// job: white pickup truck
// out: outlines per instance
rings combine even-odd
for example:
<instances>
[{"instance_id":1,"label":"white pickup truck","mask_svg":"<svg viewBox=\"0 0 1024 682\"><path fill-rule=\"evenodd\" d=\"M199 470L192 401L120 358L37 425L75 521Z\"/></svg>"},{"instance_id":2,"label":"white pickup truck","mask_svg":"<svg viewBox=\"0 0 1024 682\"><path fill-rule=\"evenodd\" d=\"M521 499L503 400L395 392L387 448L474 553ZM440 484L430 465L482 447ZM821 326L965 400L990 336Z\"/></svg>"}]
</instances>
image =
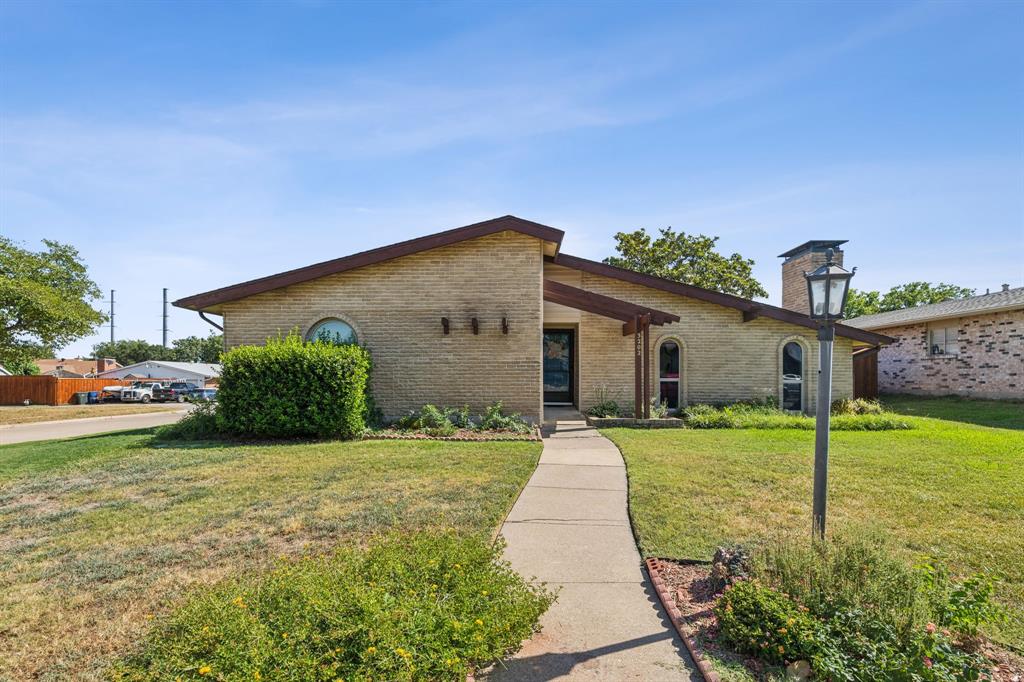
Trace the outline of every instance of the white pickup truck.
<instances>
[{"instance_id":1,"label":"white pickup truck","mask_svg":"<svg viewBox=\"0 0 1024 682\"><path fill-rule=\"evenodd\" d=\"M135 402L150 403L154 398L154 390L158 388L164 388L163 384L159 382L134 382L131 386L125 387L120 393L120 400L123 402Z\"/></svg>"}]
</instances>

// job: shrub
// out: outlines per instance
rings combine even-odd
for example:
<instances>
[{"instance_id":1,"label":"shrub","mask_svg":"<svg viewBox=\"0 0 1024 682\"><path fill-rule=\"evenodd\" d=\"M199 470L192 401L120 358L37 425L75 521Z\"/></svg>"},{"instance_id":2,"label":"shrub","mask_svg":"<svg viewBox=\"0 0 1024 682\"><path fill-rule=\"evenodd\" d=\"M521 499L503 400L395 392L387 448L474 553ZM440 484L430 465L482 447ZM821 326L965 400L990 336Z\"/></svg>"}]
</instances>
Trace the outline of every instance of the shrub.
<instances>
[{"instance_id":1,"label":"shrub","mask_svg":"<svg viewBox=\"0 0 1024 682\"><path fill-rule=\"evenodd\" d=\"M456 427L462 429L471 429L475 427L470 414L470 409L468 405L464 405L460 408L445 408L444 414L449 421Z\"/></svg>"},{"instance_id":2,"label":"shrub","mask_svg":"<svg viewBox=\"0 0 1024 682\"><path fill-rule=\"evenodd\" d=\"M269 339L265 346L243 346L234 348L223 355L223 365L218 396L218 422L223 430L234 434L262 437L330 437L353 438L364 430L367 407L366 394L371 366L369 352L356 345L339 345L317 341L306 343L294 333L282 339Z\"/></svg>"},{"instance_id":3,"label":"shrub","mask_svg":"<svg viewBox=\"0 0 1024 682\"><path fill-rule=\"evenodd\" d=\"M861 398L851 399L846 398L833 401L831 405L831 415L858 415L871 414L876 415L883 414L884 410L881 404L876 400L872 400Z\"/></svg>"},{"instance_id":4,"label":"shrub","mask_svg":"<svg viewBox=\"0 0 1024 682\"><path fill-rule=\"evenodd\" d=\"M443 411L437 407L431 404L427 404L421 410L418 417L418 427L427 434L435 437L442 436L449 436L456 432L456 426L450 421L447 410Z\"/></svg>"},{"instance_id":5,"label":"shrub","mask_svg":"<svg viewBox=\"0 0 1024 682\"><path fill-rule=\"evenodd\" d=\"M219 438L223 435L218 424L217 413L217 403L212 401L197 401L195 406L177 422L159 427L155 433L157 440L202 440Z\"/></svg>"},{"instance_id":6,"label":"shrub","mask_svg":"<svg viewBox=\"0 0 1024 682\"><path fill-rule=\"evenodd\" d=\"M613 400L606 400L591 406L587 409L586 414L590 416L598 418L617 417L621 415L621 410L617 402Z\"/></svg>"},{"instance_id":7,"label":"shrub","mask_svg":"<svg viewBox=\"0 0 1024 682\"><path fill-rule=\"evenodd\" d=\"M481 420L480 427L481 430L499 431L507 431L515 433L528 433L532 427L519 414L504 415L502 401L497 401L487 407Z\"/></svg>"},{"instance_id":8,"label":"shrub","mask_svg":"<svg viewBox=\"0 0 1024 682\"><path fill-rule=\"evenodd\" d=\"M688 427L698 429L716 429L723 428L746 429L791 429L814 430L816 421L813 417L785 412L772 405L759 402L743 402L719 407L708 405L694 405L684 409L683 417ZM836 416L831 418L831 429L838 431L858 431L902 430L913 428L910 422L898 415L884 412L879 414L862 413Z\"/></svg>"},{"instance_id":9,"label":"shrub","mask_svg":"<svg viewBox=\"0 0 1024 682\"><path fill-rule=\"evenodd\" d=\"M796 660L814 658L818 652L815 621L811 618L787 596L755 581L749 580L735 583L724 592L714 609L722 637L739 652L753 655L768 663L781 664Z\"/></svg>"},{"instance_id":10,"label":"shrub","mask_svg":"<svg viewBox=\"0 0 1024 682\"><path fill-rule=\"evenodd\" d=\"M517 650L536 630L539 617L553 601L551 593L524 580L500 559L502 548L479 538L466 538L447 532L438 534L393 535L373 541L366 550L344 549L332 555L285 562L267 574L235 579L196 593L152 630L139 653L116 663L111 676L114 680L189 679L270 680L464 680L467 673Z\"/></svg>"}]
</instances>

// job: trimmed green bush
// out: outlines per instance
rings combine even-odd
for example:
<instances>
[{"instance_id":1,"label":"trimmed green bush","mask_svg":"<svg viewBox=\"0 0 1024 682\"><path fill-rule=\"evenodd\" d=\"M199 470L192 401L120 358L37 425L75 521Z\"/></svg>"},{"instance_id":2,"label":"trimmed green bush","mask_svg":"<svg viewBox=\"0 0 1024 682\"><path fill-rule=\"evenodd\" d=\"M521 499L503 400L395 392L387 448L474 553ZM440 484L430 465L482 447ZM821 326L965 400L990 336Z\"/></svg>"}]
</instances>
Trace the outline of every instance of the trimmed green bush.
<instances>
[{"instance_id":1,"label":"trimmed green bush","mask_svg":"<svg viewBox=\"0 0 1024 682\"><path fill-rule=\"evenodd\" d=\"M305 342L297 335L291 334L284 338L269 339L265 346L239 346L225 353L218 395L218 424L223 431L234 435L277 438L306 437L354 438L363 432L367 411L367 389L371 367L369 352L355 344L337 345L321 341Z\"/></svg>"},{"instance_id":2,"label":"trimmed green bush","mask_svg":"<svg viewBox=\"0 0 1024 682\"><path fill-rule=\"evenodd\" d=\"M698 429L793 429L814 430L816 421L813 417L785 412L772 405L760 403L737 403L732 405L718 406L700 404L684 408L682 415L688 427ZM901 430L913 428L910 422L896 414L884 412L878 413L864 411L831 417L831 429L838 431L866 431Z\"/></svg>"},{"instance_id":3,"label":"trimmed green bush","mask_svg":"<svg viewBox=\"0 0 1024 682\"><path fill-rule=\"evenodd\" d=\"M158 440L177 440L188 441L214 439L222 436L217 417L217 403L212 401L202 401L197 403L186 415L176 422L157 428L155 435Z\"/></svg>"},{"instance_id":4,"label":"trimmed green bush","mask_svg":"<svg viewBox=\"0 0 1024 682\"><path fill-rule=\"evenodd\" d=\"M535 632L539 618L554 599L549 592L524 580L500 559L502 547L477 537L461 537L450 531L438 534L393 535L377 539L366 550L343 549L332 555L286 561L267 574L235 579L196 593L152 630L139 653L115 663L111 678L131 682L154 679L281 680L464 680L467 673L512 653Z\"/></svg>"}]
</instances>

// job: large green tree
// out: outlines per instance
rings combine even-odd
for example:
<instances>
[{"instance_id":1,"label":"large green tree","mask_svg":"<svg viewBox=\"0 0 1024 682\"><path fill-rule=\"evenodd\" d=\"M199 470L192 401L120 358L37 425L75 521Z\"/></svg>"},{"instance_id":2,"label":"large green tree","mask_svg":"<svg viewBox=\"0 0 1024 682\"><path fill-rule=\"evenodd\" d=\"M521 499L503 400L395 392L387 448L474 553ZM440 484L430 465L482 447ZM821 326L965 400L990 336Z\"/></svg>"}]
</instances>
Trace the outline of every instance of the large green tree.
<instances>
[{"instance_id":1,"label":"large green tree","mask_svg":"<svg viewBox=\"0 0 1024 682\"><path fill-rule=\"evenodd\" d=\"M603 261L607 264L704 288L732 294L746 298L767 297L766 289L752 276L753 261L736 253L726 256L716 251L715 247L718 237L711 237L700 234L689 235L681 231L677 233L671 228L660 229L660 236L653 237L644 229L631 232L620 232L615 235L617 256L610 256Z\"/></svg>"},{"instance_id":2,"label":"large green tree","mask_svg":"<svg viewBox=\"0 0 1024 682\"><path fill-rule=\"evenodd\" d=\"M878 291L860 291L853 289L849 291L845 316L849 319L856 317L897 310L973 296L975 291L969 288L943 283L934 284L918 281L892 287L887 293L883 294Z\"/></svg>"},{"instance_id":3,"label":"large green tree","mask_svg":"<svg viewBox=\"0 0 1024 682\"><path fill-rule=\"evenodd\" d=\"M131 339L100 343L93 346L93 356L113 358L123 365L127 365L150 360L156 360L190 362L217 362L222 351L222 335L211 335L207 337L190 336L173 341L171 348L166 348L159 344L153 344L141 339Z\"/></svg>"},{"instance_id":4,"label":"large green tree","mask_svg":"<svg viewBox=\"0 0 1024 682\"><path fill-rule=\"evenodd\" d=\"M0 364L20 365L35 356L47 354L92 333L107 317L90 303L100 297L100 289L89 277L86 267L75 247L50 240L43 240L44 250L36 252L24 248L11 239L0 236Z\"/></svg>"}]
</instances>

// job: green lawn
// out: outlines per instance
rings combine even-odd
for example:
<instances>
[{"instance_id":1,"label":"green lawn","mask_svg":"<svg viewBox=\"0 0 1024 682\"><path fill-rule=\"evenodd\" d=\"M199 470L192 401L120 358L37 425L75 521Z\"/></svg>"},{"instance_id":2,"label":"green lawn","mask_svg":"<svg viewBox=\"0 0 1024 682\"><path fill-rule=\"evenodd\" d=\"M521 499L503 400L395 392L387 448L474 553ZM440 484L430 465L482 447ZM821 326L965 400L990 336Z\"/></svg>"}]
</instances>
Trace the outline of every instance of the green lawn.
<instances>
[{"instance_id":1,"label":"green lawn","mask_svg":"<svg viewBox=\"0 0 1024 682\"><path fill-rule=\"evenodd\" d=\"M954 397L943 397L927 398L903 395L882 396L881 400L888 409L899 413L1008 429L1024 430L1024 401L1008 401L982 400Z\"/></svg>"},{"instance_id":2,"label":"green lawn","mask_svg":"<svg viewBox=\"0 0 1024 682\"><path fill-rule=\"evenodd\" d=\"M834 432L831 440L829 516L830 529L862 527L881 528L907 549L912 561L928 556L940 559L961 573L983 571L1001 580L998 596L1012 611L1011 622L992 634L1012 644L1024 646L1024 439L1018 431L925 418L912 418L916 430L879 432ZM810 536L814 432L791 430L651 430L609 429L602 431L622 449L628 468L631 513L644 556L710 559L716 545L731 541L746 541L777 532Z\"/></svg>"},{"instance_id":3,"label":"green lawn","mask_svg":"<svg viewBox=\"0 0 1024 682\"><path fill-rule=\"evenodd\" d=\"M534 469L541 448L538 443L473 443L402 441L332 442L273 445L152 447L149 434L136 432L0 447L0 679L98 679L111 656L122 653L145 632L148 620L191 586L214 581L232 572L260 569L279 556L326 549L340 542L357 542L371 533L394 527L411 529L447 526L486 533L496 528Z\"/></svg>"}]
</instances>

